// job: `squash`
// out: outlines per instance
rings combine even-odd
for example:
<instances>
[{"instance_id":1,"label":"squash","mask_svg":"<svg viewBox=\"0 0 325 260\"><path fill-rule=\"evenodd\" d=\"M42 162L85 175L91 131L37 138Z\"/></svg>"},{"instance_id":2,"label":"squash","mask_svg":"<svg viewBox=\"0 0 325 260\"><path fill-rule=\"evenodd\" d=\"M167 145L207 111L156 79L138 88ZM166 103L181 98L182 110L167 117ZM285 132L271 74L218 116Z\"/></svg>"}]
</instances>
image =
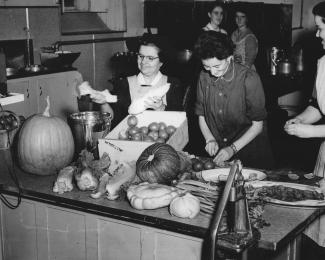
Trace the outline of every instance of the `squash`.
<instances>
[{"instance_id":1,"label":"squash","mask_svg":"<svg viewBox=\"0 0 325 260\"><path fill-rule=\"evenodd\" d=\"M47 97L47 106L43 114L37 114L28 118L23 125L19 135L17 152L18 154L18 161L21 168L27 172L38 175L49 175L57 173L61 169L68 165L72 161L74 154L74 142L71 130L67 123L62 119L58 117L49 115L50 104L49 103L49 97Z\"/></svg>"},{"instance_id":2,"label":"squash","mask_svg":"<svg viewBox=\"0 0 325 260\"><path fill-rule=\"evenodd\" d=\"M165 185L154 183L143 182L137 185L132 185L128 188L127 193L127 197L132 207L139 210L146 209L155 209L168 206L174 197L175 198L179 193L179 191L177 188Z\"/></svg>"},{"instance_id":3,"label":"squash","mask_svg":"<svg viewBox=\"0 0 325 260\"><path fill-rule=\"evenodd\" d=\"M195 217L199 214L200 210L200 202L198 198L187 192L184 194L182 194L174 198L171 202L169 207L170 213L171 215L176 216L182 218L190 218L190 219Z\"/></svg>"},{"instance_id":4,"label":"squash","mask_svg":"<svg viewBox=\"0 0 325 260\"><path fill-rule=\"evenodd\" d=\"M170 184L172 180L176 178L180 170L180 159L178 154L175 149L171 146L167 144L159 143L155 143L146 148L141 154L138 159L136 165L136 172L140 179L147 182L152 183Z\"/></svg>"}]
</instances>

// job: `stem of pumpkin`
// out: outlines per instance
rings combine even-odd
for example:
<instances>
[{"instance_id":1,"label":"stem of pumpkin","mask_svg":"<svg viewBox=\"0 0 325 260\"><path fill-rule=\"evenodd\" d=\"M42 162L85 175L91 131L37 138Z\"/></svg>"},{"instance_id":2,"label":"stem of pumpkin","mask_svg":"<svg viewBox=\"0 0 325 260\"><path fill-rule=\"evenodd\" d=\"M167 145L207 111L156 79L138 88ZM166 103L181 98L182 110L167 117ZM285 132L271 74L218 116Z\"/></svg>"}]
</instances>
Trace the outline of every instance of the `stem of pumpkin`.
<instances>
[{"instance_id":1,"label":"stem of pumpkin","mask_svg":"<svg viewBox=\"0 0 325 260\"><path fill-rule=\"evenodd\" d=\"M48 117L50 117L50 103L49 96L47 96L46 99L47 105L43 113L43 116Z\"/></svg>"}]
</instances>

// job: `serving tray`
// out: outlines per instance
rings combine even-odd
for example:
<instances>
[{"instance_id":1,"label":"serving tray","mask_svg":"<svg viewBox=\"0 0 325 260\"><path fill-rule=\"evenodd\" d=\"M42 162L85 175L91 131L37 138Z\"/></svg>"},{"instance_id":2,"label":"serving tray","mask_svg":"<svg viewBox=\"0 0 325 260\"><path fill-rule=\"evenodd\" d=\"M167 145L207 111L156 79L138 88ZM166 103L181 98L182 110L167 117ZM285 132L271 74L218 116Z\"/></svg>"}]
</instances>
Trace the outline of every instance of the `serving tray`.
<instances>
[{"instance_id":1,"label":"serving tray","mask_svg":"<svg viewBox=\"0 0 325 260\"><path fill-rule=\"evenodd\" d=\"M296 189L302 190L315 191L319 193L322 193L321 189L317 187L308 185L293 183L285 182L263 181L253 181L248 184L249 185L254 188L258 188L277 185L277 186L281 185L285 187L295 188ZM265 197L264 200L269 203L281 205L291 206L298 207L318 207L325 206L325 200L307 200L295 201L293 202L280 200L268 197Z\"/></svg>"},{"instance_id":2,"label":"serving tray","mask_svg":"<svg viewBox=\"0 0 325 260\"><path fill-rule=\"evenodd\" d=\"M230 171L230 167L221 167L223 168L218 168L207 170L202 171L196 174L198 178L207 181L218 182L223 181L227 181L228 176ZM259 170L248 168L243 168L242 170L242 174L244 178L245 181L249 181L264 180L267 176L265 173Z\"/></svg>"}]
</instances>

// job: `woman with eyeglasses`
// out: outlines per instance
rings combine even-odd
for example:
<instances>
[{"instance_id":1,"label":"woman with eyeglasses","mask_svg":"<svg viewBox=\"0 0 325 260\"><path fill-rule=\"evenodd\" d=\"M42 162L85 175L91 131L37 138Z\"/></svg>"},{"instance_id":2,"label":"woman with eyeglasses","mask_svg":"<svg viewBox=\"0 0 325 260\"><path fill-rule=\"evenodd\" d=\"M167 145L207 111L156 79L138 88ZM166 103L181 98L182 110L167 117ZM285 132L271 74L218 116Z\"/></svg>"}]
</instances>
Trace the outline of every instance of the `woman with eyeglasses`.
<instances>
[{"instance_id":1,"label":"woman with eyeglasses","mask_svg":"<svg viewBox=\"0 0 325 260\"><path fill-rule=\"evenodd\" d=\"M249 167L269 169L273 167L273 158L267 136L263 121L266 119L265 99L261 81L257 73L240 64L233 62L233 45L230 39L225 34L212 31L208 31L200 35L195 45L195 52L202 62L203 68L200 74L197 86L197 100L195 106L195 112L198 117L200 130L205 139L205 150L209 155L214 157L214 162L218 165L223 166L227 160L236 158L240 159L245 167Z\"/></svg>"},{"instance_id":2,"label":"woman with eyeglasses","mask_svg":"<svg viewBox=\"0 0 325 260\"><path fill-rule=\"evenodd\" d=\"M145 101L145 107L152 110L161 111L165 110L170 111L179 111L183 110L182 103L183 91L179 80L175 78L164 75L160 71L161 68L167 60L166 50L168 45L164 40L156 35L145 35L140 41L137 57L137 65L140 73L120 80L113 86L112 94L117 96L118 102L107 104L105 100L101 97L92 99L94 102L102 104L107 108L103 109L113 113L114 120L113 118L112 126L116 125L128 115L128 109L132 101L143 96L153 88L158 88L170 82L170 87L166 95L162 97L148 97Z\"/></svg>"},{"instance_id":3,"label":"woman with eyeglasses","mask_svg":"<svg viewBox=\"0 0 325 260\"><path fill-rule=\"evenodd\" d=\"M232 33L231 38L235 46L234 53L234 60L239 63L255 70L254 62L256 58L258 51L258 41L256 37L252 31L248 26L248 22L247 11L241 7L237 7L235 13L235 21L238 28Z\"/></svg>"},{"instance_id":4,"label":"woman with eyeglasses","mask_svg":"<svg viewBox=\"0 0 325 260\"><path fill-rule=\"evenodd\" d=\"M224 15L224 11L223 4L219 2L212 2L208 12L209 19L210 17L210 21L207 25L202 28L204 32L205 31L210 31L210 30L227 34L227 32L223 29L220 26L223 20Z\"/></svg>"}]
</instances>

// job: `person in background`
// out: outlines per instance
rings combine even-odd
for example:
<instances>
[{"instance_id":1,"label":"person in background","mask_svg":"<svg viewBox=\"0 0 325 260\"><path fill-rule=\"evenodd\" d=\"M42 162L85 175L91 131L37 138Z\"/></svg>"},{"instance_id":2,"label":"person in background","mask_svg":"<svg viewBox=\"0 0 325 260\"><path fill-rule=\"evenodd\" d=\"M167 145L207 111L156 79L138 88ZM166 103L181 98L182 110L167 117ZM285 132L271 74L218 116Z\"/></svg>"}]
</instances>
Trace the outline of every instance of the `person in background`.
<instances>
[{"instance_id":1,"label":"person in background","mask_svg":"<svg viewBox=\"0 0 325 260\"><path fill-rule=\"evenodd\" d=\"M237 7L235 14L235 21L238 28L232 33L231 38L235 46L234 53L234 60L239 63L255 70L254 63L256 57L258 52L258 41L256 37L252 31L248 26L248 21L247 12L243 8Z\"/></svg>"},{"instance_id":2,"label":"person in background","mask_svg":"<svg viewBox=\"0 0 325 260\"><path fill-rule=\"evenodd\" d=\"M195 112L198 117L200 129L205 139L205 149L210 156L214 156L215 164L222 165L230 159L237 158L241 160L244 166L258 168L271 168L273 165L273 158L263 122L266 118L265 99L261 81L257 73L240 64L233 62L233 45L230 38L226 35L222 33L213 31L207 31L200 36L195 45L195 52L201 60L203 65L203 69L200 74L197 86L197 100L195 106Z\"/></svg>"},{"instance_id":3,"label":"person in background","mask_svg":"<svg viewBox=\"0 0 325 260\"><path fill-rule=\"evenodd\" d=\"M325 109L325 55L318 60L317 72L315 84L311 99L309 104L303 112L286 122L284 128L288 134L302 138L325 138L325 123L313 125L323 119L324 119ZM325 48L325 2L321 2L314 6L312 11L317 29L316 36L321 39L324 50ZM320 148L318 157L314 171L314 174L325 178L325 143L323 142Z\"/></svg>"},{"instance_id":4,"label":"person in background","mask_svg":"<svg viewBox=\"0 0 325 260\"><path fill-rule=\"evenodd\" d=\"M161 68L167 60L167 56L168 44L161 38L155 35L149 35L142 36L140 42L137 57L137 65L140 73L120 80L113 86L112 95L117 95L117 103L112 103L108 104L100 96L97 98L93 98L94 102L101 104L104 111L113 112L114 118L113 116L112 126L116 125L128 115L128 108L132 101L144 95L153 88L158 88L170 82L170 87L166 95L161 98L149 97L145 102L146 108L158 111L179 111L183 110L182 104L183 92L180 81L178 79L164 75L160 71Z\"/></svg>"},{"instance_id":5,"label":"person in background","mask_svg":"<svg viewBox=\"0 0 325 260\"><path fill-rule=\"evenodd\" d=\"M223 20L224 15L224 11L223 4L219 2L213 2L210 7L208 13L209 19L210 17L210 22L204 27L201 29L204 31L208 31L212 30L218 32L220 32L226 34L228 33L223 29L220 26Z\"/></svg>"}]
</instances>

